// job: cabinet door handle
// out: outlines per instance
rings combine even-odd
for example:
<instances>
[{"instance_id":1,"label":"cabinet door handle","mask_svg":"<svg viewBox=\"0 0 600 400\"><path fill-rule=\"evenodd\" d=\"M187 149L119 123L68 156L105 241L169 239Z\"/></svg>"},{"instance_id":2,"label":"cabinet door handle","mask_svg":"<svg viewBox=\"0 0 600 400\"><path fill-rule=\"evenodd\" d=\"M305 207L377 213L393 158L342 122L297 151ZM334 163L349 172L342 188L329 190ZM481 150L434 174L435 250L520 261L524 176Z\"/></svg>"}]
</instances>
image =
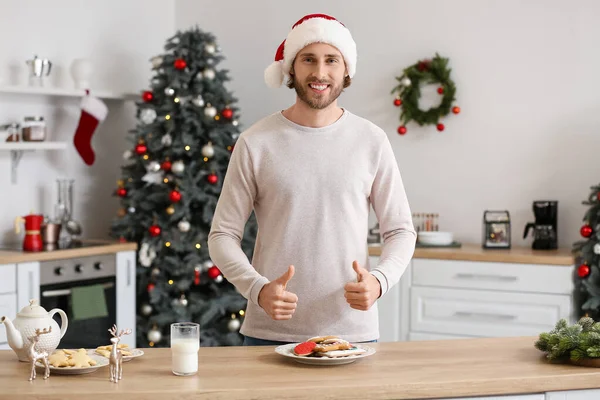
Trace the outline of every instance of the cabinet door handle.
<instances>
[{"instance_id":1,"label":"cabinet door handle","mask_svg":"<svg viewBox=\"0 0 600 400\"><path fill-rule=\"evenodd\" d=\"M131 286L131 263L128 259L127 264L127 285L128 287Z\"/></svg>"},{"instance_id":2,"label":"cabinet door handle","mask_svg":"<svg viewBox=\"0 0 600 400\"><path fill-rule=\"evenodd\" d=\"M518 280L518 277L514 276L493 275L489 274L478 274L458 273L455 277L461 279L484 280L496 281L509 282L513 282Z\"/></svg>"},{"instance_id":3,"label":"cabinet door handle","mask_svg":"<svg viewBox=\"0 0 600 400\"><path fill-rule=\"evenodd\" d=\"M514 315L505 314L485 313L474 312L458 311L453 314L457 317L474 318L482 318L502 320L513 320L518 318Z\"/></svg>"},{"instance_id":4,"label":"cabinet door handle","mask_svg":"<svg viewBox=\"0 0 600 400\"><path fill-rule=\"evenodd\" d=\"M28 273L29 277L29 285L28 292L29 290L29 295L28 299L32 299L36 297L34 294L34 284L33 279L34 281L34 275L33 271L29 271Z\"/></svg>"}]
</instances>

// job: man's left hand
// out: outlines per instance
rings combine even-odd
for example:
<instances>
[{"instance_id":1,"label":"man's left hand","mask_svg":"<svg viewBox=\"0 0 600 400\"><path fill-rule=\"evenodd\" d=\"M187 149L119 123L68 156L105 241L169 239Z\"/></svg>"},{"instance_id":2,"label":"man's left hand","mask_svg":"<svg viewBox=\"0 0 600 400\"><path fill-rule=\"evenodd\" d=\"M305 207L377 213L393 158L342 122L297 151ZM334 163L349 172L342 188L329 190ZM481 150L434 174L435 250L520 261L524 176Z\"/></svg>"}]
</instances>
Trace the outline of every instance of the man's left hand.
<instances>
[{"instance_id":1,"label":"man's left hand","mask_svg":"<svg viewBox=\"0 0 600 400\"><path fill-rule=\"evenodd\" d=\"M366 269L360 267L357 261L353 261L353 268L357 275L357 282L347 283L344 288L346 301L353 308L358 310L367 311L375 302L379 297L381 293L381 287L377 278L369 273Z\"/></svg>"}]
</instances>

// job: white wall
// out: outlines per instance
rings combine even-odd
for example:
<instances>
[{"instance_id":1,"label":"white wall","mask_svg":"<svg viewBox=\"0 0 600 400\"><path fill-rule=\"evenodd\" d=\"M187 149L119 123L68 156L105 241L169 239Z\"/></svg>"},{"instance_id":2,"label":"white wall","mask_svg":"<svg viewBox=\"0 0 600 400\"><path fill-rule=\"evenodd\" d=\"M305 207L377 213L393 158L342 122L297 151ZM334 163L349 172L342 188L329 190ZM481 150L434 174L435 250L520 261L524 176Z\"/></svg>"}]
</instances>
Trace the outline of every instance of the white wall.
<instances>
[{"instance_id":1,"label":"white wall","mask_svg":"<svg viewBox=\"0 0 600 400\"><path fill-rule=\"evenodd\" d=\"M333 15L350 28L357 42L359 58L357 72L352 85L341 97L341 104L353 112L371 120L386 130L396 153L413 211L441 213L441 229L454 231L465 242L480 242L482 217L484 209L509 209L513 219L513 245L531 244L521 239L524 224L532 218L531 202L540 199L559 200L559 237L561 246L569 247L576 239L586 207L580 204L589 194L589 186L600 180L597 153L600 143L600 54L598 50L600 3L593 0L573 2L565 0L457 0L453 1L431 0L410 1L380 0L365 2L343 0L287 2L273 0L231 1L225 5L205 0L176 0L176 27L183 29L195 24L216 34L228 60L225 64L234 79L230 86L240 101L243 125L247 126L265 115L288 106L294 99L294 93L286 87L272 92L263 84L263 72L293 23L305 14L322 12ZM396 134L399 110L393 106L390 91L402 69L420 59L433 56L436 51L450 58L462 113L447 119L445 132L409 125L409 132L404 138Z\"/></svg>"},{"instance_id":2,"label":"white wall","mask_svg":"<svg viewBox=\"0 0 600 400\"><path fill-rule=\"evenodd\" d=\"M4 84L25 84L27 75L25 60L32 58L34 54L51 60L54 64L50 79L52 86L74 87L69 72L70 61L78 57L89 57L95 64L96 71L92 88L128 92L139 92L147 87L151 71L149 58L162 51L165 39L173 34L175 6L173 0L107 0L95 2L72 0L20 0L0 3L0 24L4 33L0 38L0 81ZM111 196L119 176L127 130L134 126L135 107L130 103L107 101L110 109L107 120L94 135L92 145L96 152L96 162L90 167L84 164L72 145L72 139L80 114L78 100L73 98L48 98L0 93L0 124L13 121L20 122L27 115L44 115L48 121L50 140L69 141L69 149L61 152L40 152L24 154L18 173L18 184L13 185L10 180L10 157L7 151L0 152L0 242L17 240L12 231L14 218L31 211L50 213L56 200L56 177L75 178L75 218L83 222L84 236L96 238L106 237L111 220L116 213L118 202Z\"/></svg>"}]
</instances>

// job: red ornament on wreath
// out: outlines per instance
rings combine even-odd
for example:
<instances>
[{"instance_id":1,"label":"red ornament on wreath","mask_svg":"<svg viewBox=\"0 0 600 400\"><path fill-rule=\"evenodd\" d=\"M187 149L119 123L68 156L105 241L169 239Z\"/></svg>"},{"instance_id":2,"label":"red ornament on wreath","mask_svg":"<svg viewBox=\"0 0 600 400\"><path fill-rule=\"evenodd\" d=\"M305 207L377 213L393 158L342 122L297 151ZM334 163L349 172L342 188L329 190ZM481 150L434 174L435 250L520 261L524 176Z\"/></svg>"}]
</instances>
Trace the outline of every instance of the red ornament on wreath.
<instances>
[{"instance_id":1,"label":"red ornament on wreath","mask_svg":"<svg viewBox=\"0 0 600 400\"><path fill-rule=\"evenodd\" d=\"M223 117L227 119L231 119L233 116L233 111L229 108L225 108L221 113Z\"/></svg>"},{"instance_id":2,"label":"red ornament on wreath","mask_svg":"<svg viewBox=\"0 0 600 400\"><path fill-rule=\"evenodd\" d=\"M145 154L147 151L147 146L144 144L141 143L136 145L135 150L136 154L141 155Z\"/></svg>"},{"instance_id":3,"label":"red ornament on wreath","mask_svg":"<svg viewBox=\"0 0 600 400\"><path fill-rule=\"evenodd\" d=\"M452 112L455 114L459 114L461 110L460 107L456 106L452 108Z\"/></svg>"},{"instance_id":4,"label":"red ornament on wreath","mask_svg":"<svg viewBox=\"0 0 600 400\"><path fill-rule=\"evenodd\" d=\"M207 176L207 181L211 184L216 184L218 182L218 178L216 174L212 173Z\"/></svg>"},{"instance_id":5,"label":"red ornament on wreath","mask_svg":"<svg viewBox=\"0 0 600 400\"><path fill-rule=\"evenodd\" d=\"M167 171L167 172L171 170L172 164L170 161L165 161L161 164L161 168L165 171Z\"/></svg>"},{"instance_id":6,"label":"red ornament on wreath","mask_svg":"<svg viewBox=\"0 0 600 400\"><path fill-rule=\"evenodd\" d=\"M188 63L184 60L185 59L179 58L174 61L174 65L175 69L180 70L182 70L186 68L187 64Z\"/></svg>"},{"instance_id":7,"label":"red ornament on wreath","mask_svg":"<svg viewBox=\"0 0 600 400\"><path fill-rule=\"evenodd\" d=\"M586 224L582 226L580 230L580 233L583 237L588 238L591 236L593 231L591 226L587 224Z\"/></svg>"},{"instance_id":8,"label":"red ornament on wreath","mask_svg":"<svg viewBox=\"0 0 600 400\"><path fill-rule=\"evenodd\" d=\"M217 266L213 266L209 268L207 273L210 278L215 279L220 275L221 275L221 271L219 270Z\"/></svg>"},{"instance_id":9,"label":"red ornament on wreath","mask_svg":"<svg viewBox=\"0 0 600 400\"><path fill-rule=\"evenodd\" d=\"M395 99L394 101L394 105L398 107L402 105L402 100L400 99Z\"/></svg>"},{"instance_id":10,"label":"red ornament on wreath","mask_svg":"<svg viewBox=\"0 0 600 400\"><path fill-rule=\"evenodd\" d=\"M150 91L144 91L142 97L142 98L144 102L149 102L153 100L154 98L153 93Z\"/></svg>"},{"instance_id":11,"label":"red ornament on wreath","mask_svg":"<svg viewBox=\"0 0 600 400\"><path fill-rule=\"evenodd\" d=\"M407 130L408 129L404 126L400 126L398 129L398 133L402 135L406 134Z\"/></svg>"},{"instance_id":12,"label":"red ornament on wreath","mask_svg":"<svg viewBox=\"0 0 600 400\"><path fill-rule=\"evenodd\" d=\"M174 190L170 192L169 198L171 202L176 203L180 201L182 197L181 193L179 191L175 190Z\"/></svg>"},{"instance_id":13,"label":"red ornament on wreath","mask_svg":"<svg viewBox=\"0 0 600 400\"><path fill-rule=\"evenodd\" d=\"M440 123L436 125L436 127L438 131L443 131L445 128L444 124Z\"/></svg>"},{"instance_id":14,"label":"red ornament on wreath","mask_svg":"<svg viewBox=\"0 0 600 400\"><path fill-rule=\"evenodd\" d=\"M120 188L116 190L118 191L116 192L119 197L125 197L127 194L127 190L124 188Z\"/></svg>"},{"instance_id":15,"label":"red ornament on wreath","mask_svg":"<svg viewBox=\"0 0 600 400\"><path fill-rule=\"evenodd\" d=\"M161 234L161 229L160 227L156 225L153 225L149 227L149 232L151 236L155 237Z\"/></svg>"},{"instance_id":16,"label":"red ornament on wreath","mask_svg":"<svg viewBox=\"0 0 600 400\"><path fill-rule=\"evenodd\" d=\"M590 272L590 268L588 265L584 264L583 264L579 266L577 272L579 277L581 278L585 278L589 276Z\"/></svg>"},{"instance_id":17,"label":"red ornament on wreath","mask_svg":"<svg viewBox=\"0 0 600 400\"><path fill-rule=\"evenodd\" d=\"M444 89L443 87L439 87L437 90L438 94L442 94L444 93Z\"/></svg>"}]
</instances>

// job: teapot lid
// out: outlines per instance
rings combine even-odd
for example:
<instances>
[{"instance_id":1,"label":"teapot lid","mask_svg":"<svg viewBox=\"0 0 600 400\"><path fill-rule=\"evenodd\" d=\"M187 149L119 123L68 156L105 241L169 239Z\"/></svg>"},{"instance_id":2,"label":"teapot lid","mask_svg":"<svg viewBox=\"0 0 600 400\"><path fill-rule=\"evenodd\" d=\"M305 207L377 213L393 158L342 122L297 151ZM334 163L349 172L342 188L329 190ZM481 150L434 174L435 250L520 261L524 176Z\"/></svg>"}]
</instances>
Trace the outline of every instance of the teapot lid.
<instances>
[{"instance_id":1,"label":"teapot lid","mask_svg":"<svg viewBox=\"0 0 600 400\"><path fill-rule=\"evenodd\" d=\"M17 316L24 317L47 317L48 313L43 307L39 305L37 300L31 299L28 306L23 307Z\"/></svg>"}]
</instances>

